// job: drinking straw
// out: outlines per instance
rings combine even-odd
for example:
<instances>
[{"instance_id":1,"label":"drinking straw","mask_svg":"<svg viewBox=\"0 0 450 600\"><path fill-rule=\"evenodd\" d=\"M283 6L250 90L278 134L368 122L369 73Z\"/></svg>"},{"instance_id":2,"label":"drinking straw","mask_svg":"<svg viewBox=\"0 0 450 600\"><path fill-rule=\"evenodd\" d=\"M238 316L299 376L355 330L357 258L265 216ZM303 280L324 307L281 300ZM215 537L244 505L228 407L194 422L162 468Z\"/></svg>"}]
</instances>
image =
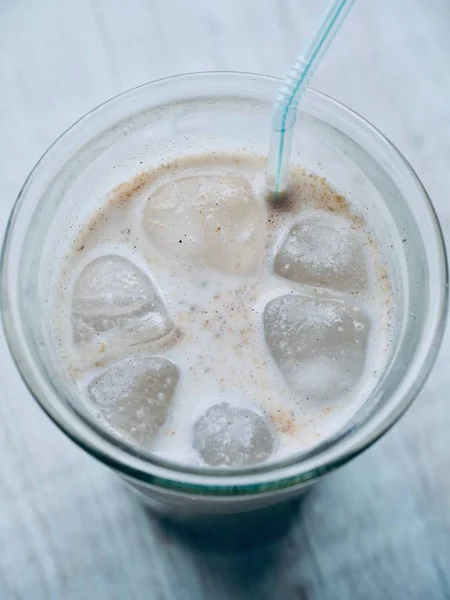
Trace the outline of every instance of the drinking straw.
<instances>
[{"instance_id":1,"label":"drinking straw","mask_svg":"<svg viewBox=\"0 0 450 600\"><path fill-rule=\"evenodd\" d=\"M294 127L296 123L298 105L310 79L329 47L334 37L344 21L355 0L333 0L329 5L321 20L315 33L304 51L298 56L279 90L274 107L271 138L266 171L266 183L273 192L275 200L286 189L287 184L293 137Z\"/></svg>"}]
</instances>

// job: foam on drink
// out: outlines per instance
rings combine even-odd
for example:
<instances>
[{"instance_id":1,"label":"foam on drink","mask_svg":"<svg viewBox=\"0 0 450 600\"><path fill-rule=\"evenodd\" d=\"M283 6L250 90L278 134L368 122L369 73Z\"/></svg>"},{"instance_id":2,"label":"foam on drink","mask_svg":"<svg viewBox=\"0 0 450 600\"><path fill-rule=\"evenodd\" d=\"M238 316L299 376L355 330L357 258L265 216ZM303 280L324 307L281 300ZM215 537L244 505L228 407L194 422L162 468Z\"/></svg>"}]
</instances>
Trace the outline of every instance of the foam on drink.
<instances>
[{"instance_id":1,"label":"foam on drink","mask_svg":"<svg viewBox=\"0 0 450 600\"><path fill-rule=\"evenodd\" d=\"M179 463L218 466L246 466L311 448L343 426L369 396L389 354L390 288L381 254L366 220L322 178L294 166L288 196L275 205L265 196L263 157L210 154L183 158L141 175L112 191L109 197L80 231L62 271L55 322L63 362L86 407L118 435Z\"/></svg>"}]
</instances>

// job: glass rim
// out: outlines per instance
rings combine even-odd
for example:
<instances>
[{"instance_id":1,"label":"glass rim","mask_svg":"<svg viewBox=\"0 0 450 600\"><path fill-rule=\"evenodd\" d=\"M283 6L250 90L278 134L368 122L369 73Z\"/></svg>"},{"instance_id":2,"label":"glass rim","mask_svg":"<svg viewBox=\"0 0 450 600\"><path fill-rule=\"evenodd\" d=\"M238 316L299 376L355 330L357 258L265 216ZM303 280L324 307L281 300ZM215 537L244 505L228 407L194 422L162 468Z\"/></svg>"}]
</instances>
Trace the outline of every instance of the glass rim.
<instances>
[{"instance_id":1,"label":"glass rim","mask_svg":"<svg viewBox=\"0 0 450 600\"><path fill-rule=\"evenodd\" d=\"M87 120L111 104L123 101L137 92L165 82L174 82L201 77L210 78L251 78L279 85L283 81L276 77L236 71L205 71L169 76L140 85L115 96L97 106L76 121L53 142L35 165L25 181L15 202L7 224L0 259L0 268L2 284L0 303L6 340L20 375L33 397L55 424L79 446L106 465L134 479L160 487L203 494L252 494L293 486L312 480L346 463L376 441L393 426L411 404L424 384L437 356L445 327L448 299L448 269L443 234L432 202L413 168L399 150L374 126L356 112L331 97L309 88L304 96L323 103L350 118L380 143L393 151L418 188L435 234L433 241L438 256L441 285L440 293L436 293L436 309L433 315L432 330L427 332L427 342L420 358L416 357L415 374L408 368L398 386L402 385L409 375L407 387L397 398L398 387L387 402L383 418L371 426L371 418L355 429L340 436L333 436L305 452L295 454L279 461L246 468L223 469L186 466L157 457L149 451L137 450L132 444L118 439L87 419L60 400L56 392L38 372L38 378L27 376L24 366L37 369L22 330L17 306L11 306L8 295L8 267L7 258L14 233L14 226L35 176L52 151ZM47 394L53 395L56 402L49 401ZM354 438L359 432L359 439Z\"/></svg>"}]
</instances>

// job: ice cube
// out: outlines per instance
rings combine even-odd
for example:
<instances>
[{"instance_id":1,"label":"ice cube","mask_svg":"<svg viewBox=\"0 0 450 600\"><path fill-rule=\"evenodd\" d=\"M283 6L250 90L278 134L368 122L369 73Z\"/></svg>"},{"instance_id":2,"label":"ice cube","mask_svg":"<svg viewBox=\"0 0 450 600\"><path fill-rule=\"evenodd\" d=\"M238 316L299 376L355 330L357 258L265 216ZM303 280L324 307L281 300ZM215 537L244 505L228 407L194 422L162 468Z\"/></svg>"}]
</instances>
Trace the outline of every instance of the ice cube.
<instances>
[{"instance_id":1,"label":"ice cube","mask_svg":"<svg viewBox=\"0 0 450 600\"><path fill-rule=\"evenodd\" d=\"M363 373L366 357L367 340L370 328L370 321L360 309L356 310L343 301L332 299L320 299L298 294L292 294L275 298L266 305L263 318L266 342L277 365L292 390L311 400L329 400L350 391L357 383Z\"/></svg>"},{"instance_id":2,"label":"ice cube","mask_svg":"<svg viewBox=\"0 0 450 600\"><path fill-rule=\"evenodd\" d=\"M121 342L154 341L169 333L173 327L165 306L155 286L145 274L129 260L116 255L107 255L95 259L84 268L74 286L72 301L72 326L75 343L86 343L99 334L108 334L117 335Z\"/></svg>"},{"instance_id":3,"label":"ice cube","mask_svg":"<svg viewBox=\"0 0 450 600\"><path fill-rule=\"evenodd\" d=\"M220 270L242 274L248 274L255 270L262 255L263 242L264 210L253 194L248 181L241 175L206 175L184 177L162 184L149 199L144 213L144 228L152 240L164 251Z\"/></svg>"},{"instance_id":4,"label":"ice cube","mask_svg":"<svg viewBox=\"0 0 450 600\"><path fill-rule=\"evenodd\" d=\"M344 219L337 217L320 215L310 216L304 218L291 229L275 257L275 272L282 277L301 283L319 287L323 286L341 291L364 290L367 286L367 269L363 244L355 230Z\"/></svg>"},{"instance_id":5,"label":"ice cube","mask_svg":"<svg viewBox=\"0 0 450 600\"><path fill-rule=\"evenodd\" d=\"M269 457L272 452L274 444L272 433L264 417L255 411L246 408L235 406L223 402L209 408L196 422L193 429L194 438L193 445L195 449L209 466L220 466L235 467L252 465L263 461Z\"/></svg>"},{"instance_id":6,"label":"ice cube","mask_svg":"<svg viewBox=\"0 0 450 600\"><path fill-rule=\"evenodd\" d=\"M178 379L178 370L175 364L166 358L157 356L135 356L110 366L93 379L88 385L87 391L93 410L114 430L123 436L129 441L145 446L151 445L168 416Z\"/></svg>"}]
</instances>

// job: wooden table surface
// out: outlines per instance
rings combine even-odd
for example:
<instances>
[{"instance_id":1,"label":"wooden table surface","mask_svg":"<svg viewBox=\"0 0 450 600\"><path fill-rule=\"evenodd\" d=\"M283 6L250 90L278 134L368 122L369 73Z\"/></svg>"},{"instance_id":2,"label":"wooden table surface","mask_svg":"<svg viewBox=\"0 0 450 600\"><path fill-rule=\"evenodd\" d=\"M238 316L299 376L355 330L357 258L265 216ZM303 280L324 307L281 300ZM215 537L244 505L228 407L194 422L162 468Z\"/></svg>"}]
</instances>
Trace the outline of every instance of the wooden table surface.
<instances>
[{"instance_id":1,"label":"wooden table surface","mask_svg":"<svg viewBox=\"0 0 450 600\"><path fill-rule=\"evenodd\" d=\"M399 424L369 451L316 486L295 511L287 531L275 541L255 540L253 546L229 548L221 544L202 544L196 536L180 535L152 518L113 475L92 460L61 434L32 400L16 373L2 337L1 342L0 435L0 600L180 599L384 599L450 599L450 339L447 334L433 374L420 397ZM92 107L126 89L163 76L188 71L222 69L284 74L325 0L0 0L0 235L21 184L38 158L56 136ZM385 132L414 165L433 199L446 235L450 234L450 4L449 0L359 0L314 80L314 86L351 106Z\"/></svg>"}]
</instances>

